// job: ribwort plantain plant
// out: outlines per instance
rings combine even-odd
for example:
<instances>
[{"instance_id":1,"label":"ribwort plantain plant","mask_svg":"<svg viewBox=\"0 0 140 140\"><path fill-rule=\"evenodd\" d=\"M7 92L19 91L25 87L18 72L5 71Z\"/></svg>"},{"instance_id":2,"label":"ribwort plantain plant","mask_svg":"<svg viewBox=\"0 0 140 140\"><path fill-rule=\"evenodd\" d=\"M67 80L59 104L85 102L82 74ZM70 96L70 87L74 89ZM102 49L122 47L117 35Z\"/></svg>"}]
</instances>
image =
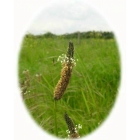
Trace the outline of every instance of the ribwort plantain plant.
<instances>
[{"instance_id":1,"label":"ribwort plantain plant","mask_svg":"<svg viewBox=\"0 0 140 140\"><path fill-rule=\"evenodd\" d=\"M78 132L78 129L82 129L82 127L79 123L78 128L76 124L75 126L74 123L70 117L69 117L67 113L65 113L64 116L66 123L68 127L68 130L66 131L68 134L68 138L72 139L79 138L80 138L80 136Z\"/></svg>"},{"instance_id":2,"label":"ribwort plantain plant","mask_svg":"<svg viewBox=\"0 0 140 140\"><path fill-rule=\"evenodd\" d=\"M61 74L60 78L54 90L54 113L55 127L55 131L56 135L58 135L57 128L57 116L56 118L57 113L55 112L57 112L56 101L61 99L69 83L72 73L73 68L76 64L75 60L74 59L74 46L72 42L69 42L68 51L67 49L67 54L62 54L62 55L58 57L58 62L59 60L62 64L62 67ZM66 113L65 115L65 119L69 129L71 138L78 138L79 136L80 135L76 132L76 128L75 128L73 123L72 121Z\"/></svg>"},{"instance_id":3,"label":"ribwort plantain plant","mask_svg":"<svg viewBox=\"0 0 140 140\"><path fill-rule=\"evenodd\" d=\"M75 60L73 59L74 55L74 46L72 42L69 42L68 50L66 55L62 54L62 56L59 56L58 61L61 61L62 65L61 76L54 90L54 99L56 100L60 100L62 97L69 83L71 76L73 68L76 64Z\"/></svg>"}]
</instances>

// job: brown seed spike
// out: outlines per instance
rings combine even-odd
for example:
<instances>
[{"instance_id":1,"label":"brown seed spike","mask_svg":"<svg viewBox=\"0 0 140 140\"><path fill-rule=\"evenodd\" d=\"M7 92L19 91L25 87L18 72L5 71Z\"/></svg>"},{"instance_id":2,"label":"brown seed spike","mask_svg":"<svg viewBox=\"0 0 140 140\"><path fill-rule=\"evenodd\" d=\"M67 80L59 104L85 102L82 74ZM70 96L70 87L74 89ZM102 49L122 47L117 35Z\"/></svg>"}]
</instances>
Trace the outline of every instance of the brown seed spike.
<instances>
[{"instance_id":1,"label":"brown seed spike","mask_svg":"<svg viewBox=\"0 0 140 140\"><path fill-rule=\"evenodd\" d=\"M61 98L63 95L69 83L72 71L74 65L71 59L73 58L74 52L74 47L72 42L69 42L69 45L67 53L67 58L65 62L64 61L63 66L61 72L61 76L54 90L54 99L57 100L61 99Z\"/></svg>"},{"instance_id":2,"label":"brown seed spike","mask_svg":"<svg viewBox=\"0 0 140 140\"><path fill-rule=\"evenodd\" d=\"M68 128L70 132L70 133L74 133L75 132L75 128L74 124L72 120L68 115L69 114L65 113L64 117L67 124Z\"/></svg>"},{"instance_id":3,"label":"brown seed spike","mask_svg":"<svg viewBox=\"0 0 140 140\"><path fill-rule=\"evenodd\" d=\"M70 132L70 138L79 138L80 137L76 130L75 131L75 126L72 120L68 115L69 114L65 113L64 117L67 124L68 128Z\"/></svg>"},{"instance_id":4,"label":"brown seed spike","mask_svg":"<svg viewBox=\"0 0 140 140\"><path fill-rule=\"evenodd\" d=\"M57 84L54 90L54 99L57 100L61 99L61 98L65 91L69 83L71 75L72 70L70 65L72 64L65 64L62 69L61 71L61 75L60 79Z\"/></svg>"}]
</instances>

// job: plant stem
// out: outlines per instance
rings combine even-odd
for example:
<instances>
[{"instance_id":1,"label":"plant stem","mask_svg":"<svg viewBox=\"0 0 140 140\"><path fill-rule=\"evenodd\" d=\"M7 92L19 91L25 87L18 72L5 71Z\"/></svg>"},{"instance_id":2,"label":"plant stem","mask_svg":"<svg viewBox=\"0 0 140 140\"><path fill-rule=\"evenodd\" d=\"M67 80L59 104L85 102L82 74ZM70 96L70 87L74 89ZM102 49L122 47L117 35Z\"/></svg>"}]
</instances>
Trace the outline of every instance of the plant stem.
<instances>
[{"instance_id":1,"label":"plant stem","mask_svg":"<svg viewBox=\"0 0 140 140\"><path fill-rule=\"evenodd\" d=\"M88 106L86 98L82 90L82 94L85 104L85 105L87 109L88 114L90 114L90 110Z\"/></svg>"},{"instance_id":2,"label":"plant stem","mask_svg":"<svg viewBox=\"0 0 140 140\"><path fill-rule=\"evenodd\" d=\"M55 100L54 101L54 116L55 128L55 132L56 136L58 136L57 125L57 118L56 114L57 110L57 104Z\"/></svg>"}]
</instances>

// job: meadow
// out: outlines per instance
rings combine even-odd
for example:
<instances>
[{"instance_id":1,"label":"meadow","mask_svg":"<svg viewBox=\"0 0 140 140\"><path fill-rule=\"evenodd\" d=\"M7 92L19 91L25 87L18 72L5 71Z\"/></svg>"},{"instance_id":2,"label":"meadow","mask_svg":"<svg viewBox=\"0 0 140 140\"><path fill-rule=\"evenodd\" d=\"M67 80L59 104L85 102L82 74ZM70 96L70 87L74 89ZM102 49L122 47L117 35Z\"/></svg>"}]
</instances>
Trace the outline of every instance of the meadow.
<instances>
[{"instance_id":1,"label":"meadow","mask_svg":"<svg viewBox=\"0 0 140 140\"><path fill-rule=\"evenodd\" d=\"M69 39L60 38L56 37L52 38L38 37L25 37L23 40L21 50L19 54L19 79L20 87L22 91L21 96L29 112L32 117L42 129L51 134L60 138L67 138L67 134L66 131L68 128L64 119L64 113L67 112L72 119L75 124L81 124L83 128L79 130L79 135L82 137L87 135L96 130L105 120L110 113L116 100L120 81L120 58L118 49L117 44L115 39L96 39L92 38L86 39L80 39L80 45L76 39L72 39L75 49L74 53L74 57L76 61L76 65L73 70L70 82L62 99L54 103L53 94L54 89L59 79L62 66L60 62L56 61L61 54L66 54L69 41ZM24 72L28 69L28 73Z\"/></svg>"}]
</instances>

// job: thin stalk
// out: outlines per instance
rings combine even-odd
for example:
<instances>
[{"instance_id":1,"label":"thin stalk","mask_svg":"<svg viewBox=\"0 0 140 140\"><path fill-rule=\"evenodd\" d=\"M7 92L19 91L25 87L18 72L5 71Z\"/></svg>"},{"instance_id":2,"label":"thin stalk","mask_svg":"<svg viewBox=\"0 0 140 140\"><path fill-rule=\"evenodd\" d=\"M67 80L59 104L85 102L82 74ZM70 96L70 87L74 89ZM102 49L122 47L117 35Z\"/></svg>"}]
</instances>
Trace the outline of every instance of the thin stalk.
<instances>
[{"instance_id":1,"label":"thin stalk","mask_svg":"<svg viewBox=\"0 0 140 140\"><path fill-rule=\"evenodd\" d=\"M85 105L87 109L88 114L90 114L90 110L88 106L86 98L82 90L82 94L85 104Z\"/></svg>"},{"instance_id":2,"label":"thin stalk","mask_svg":"<svg viewBox=\"0 0 140 140\"><path fill-rule=\"evenodd\" d=\"M55 100L54 101L54 116L55 128L55 132L56 136L58 136L57 125L57 112L56 114L57 110L57 104Z\"/></svg>"}]
</instances>

